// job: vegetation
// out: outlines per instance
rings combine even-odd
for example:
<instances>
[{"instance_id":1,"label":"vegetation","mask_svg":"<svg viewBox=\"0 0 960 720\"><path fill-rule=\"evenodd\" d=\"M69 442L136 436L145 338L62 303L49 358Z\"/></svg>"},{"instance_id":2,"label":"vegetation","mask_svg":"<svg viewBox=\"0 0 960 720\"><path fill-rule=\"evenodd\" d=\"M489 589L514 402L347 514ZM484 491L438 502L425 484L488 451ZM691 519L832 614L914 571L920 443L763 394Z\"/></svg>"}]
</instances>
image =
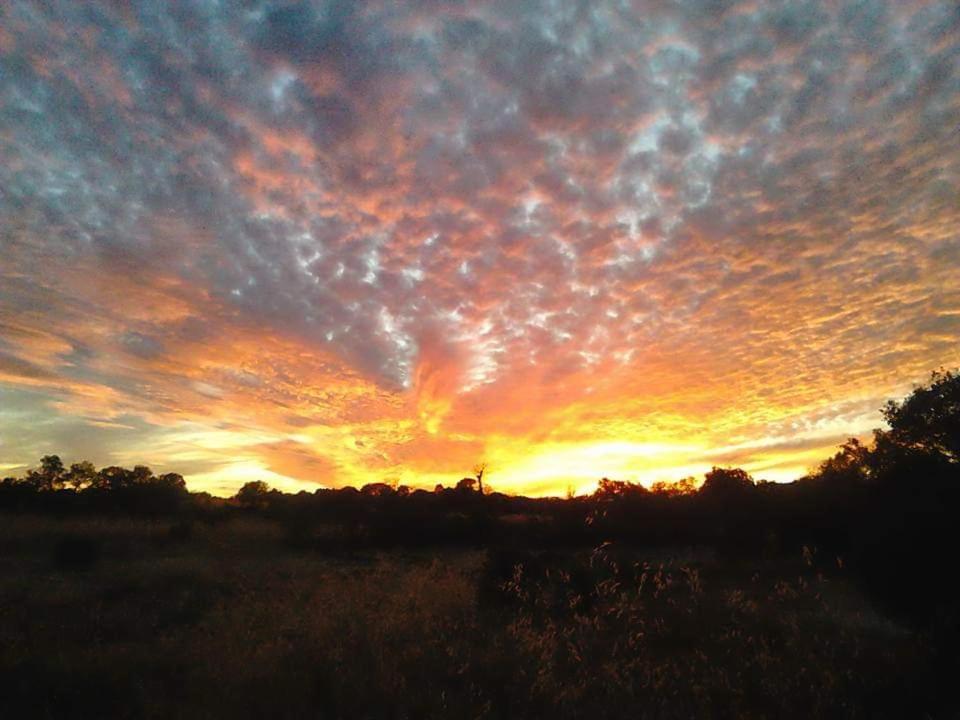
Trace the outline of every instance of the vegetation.
<instances>
[{"instance_id":1,"label":"vegetation","mask_svg":"<svg viewBox=\"0 0 960 720\"><path fill-rule=\"evenodd\" d=\"M0 716L9 717L598 717L954 717L959 710L950 685L960 667L958 617L952 583L960 489L960 374L939 370L927 385L883 409L889 428L876 431L870 444L852 438L810 475L790 484L757 483L740 468L714 468L699 487L691 480L652 488L603 478L591 497L533 499L480 491L484 467L454 487L429 492L381 484L287 495L250 482L230 501L188 492L180 475L155 476L147 467L97 469L46 456L35 471L0 482Z\"/></svg>"}]
</instances>

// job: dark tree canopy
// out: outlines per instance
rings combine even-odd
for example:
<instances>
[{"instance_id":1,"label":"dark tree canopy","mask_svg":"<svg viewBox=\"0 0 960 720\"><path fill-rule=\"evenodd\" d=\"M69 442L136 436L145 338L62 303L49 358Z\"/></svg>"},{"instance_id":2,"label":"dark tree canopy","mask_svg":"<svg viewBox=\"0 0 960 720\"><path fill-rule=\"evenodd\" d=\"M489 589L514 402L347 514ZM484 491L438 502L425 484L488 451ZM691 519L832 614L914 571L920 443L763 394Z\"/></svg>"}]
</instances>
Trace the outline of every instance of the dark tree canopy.
<instances>
[{"instance_id":1,"label":"dark tree canopy","mask_svg":"<svg viewBox=\"0 0 960 720\"><path fill-rule=\"evenodd\" d=\"M41 458L39 469L29 471L27 475L27 482L38 490L45 491L60 489L63 486L66 474L66 471L60 457L56 455L47 455Z\"/></svg>"},{"instance_id":2,"label":"dark tree canopy","mask_svg":"<svg viewBox=\"0 0 960 720\"><path fill-rule=\"evenodd\" d=\"M175 473L166 473L155 478L153 482L156 486L178 491L186 491L186 482L182 475Z\"/></svg>"},{"instance_id":3,"label":"dark tree canopy","mask_svg":"<svg viewBox=\"0 0 960 720\"><path fill-rule=\"evenodd\" d=\"M134 471L118 466L110 466L101 469L95 483L95 487L105 490L116 491L131 487L134 483Z\"/></svg>"},{"instance_id":4,"label":"dark tree canopy","mask_svg":"<svg viewBox=\"0 0 960 720\"><path fill-rule=\"evenodd\" d=\"M835 455L821 463L816 474L817 478L831 482L857 483L866 481L870 475L871 465L871 449L857 438L850 438L843 444Z\"/></svg>"},{"instance_id":5,"label":"dark tree canopy","mask_svg":"<svg viewBox=\"0 0 960 720\"><path fill-rule=\"evenodd\" d=\"M647 495L649 492L645 487L637 483L613 480L606 478L602 478L598 483L594 496L599 499L610 499L622 497L634 497Z\"/></svg>"},{"instance_id":6,"label":"dark tree canopy","mask_svg":"<svg viewBox=\"0 0 960 720\"><path fill-rule=\"evenodd\" d=\"M95 483L97 475L97 471L93 463L86 461L81 461L71 465L67 475L67 482L76 490L80 490L91 486Z\"/></svg>"},{"instance_id":7,"label":"dark tree canopy","mask_svg":"<svg viewBox=\"0 0 960 720\"><path fill-rule=\"evenodd\" d=\"M882 412L890 428L887 439L900 447L942 457L951 462L960 462L960 375L957 371L939 370L932 373L929 384L917 388L902 401L889 400Z\"/></svg>"},{"instance_id":8,"label":"dark tree canopy","mask_svg":"<svg viewBox=\"0 0 960 720\"><path fill-rule=\"evenodd\" d=\"M738 468L726 468L714 467L706 475L701 491L704 495L724 495L743 492L752 489L756 483L745 470Z\"/></svg>"},{"instance_id":9,"label":"dark tree canopy","mask_svg":"<svg viewBox=\"0 0 960 720\"><path fill-rule=\"evenodd\" d=\"M387 483L379 482L374 483L369 483L363 486L360 491L362 495L372 497L385 497L393 495L395 492L393 487Z\"/></svg>"},{"instance_id":10,"label":"dark tree canopy","mask_svg":"<svg viewBox=\"0 0 960 720\"><path fill-rule=\"evenodd\" d=\"M464 477L459 480L454 488L458 491L466 493L475 491L477 483L476 478L470 477Z\"/></svg>"},{"instance_id":11,"label":"dark tree canopy","mask_svg":"<svg viewBox=\"0 0 960 720\"><path fill-rule=\"evenodd\" d=\"M235 497L241 505L249 507L256 507L264 504L269 493L270 489L266 482L257 480L247 482L240 488Z\"/></svg>"}]
</instances>

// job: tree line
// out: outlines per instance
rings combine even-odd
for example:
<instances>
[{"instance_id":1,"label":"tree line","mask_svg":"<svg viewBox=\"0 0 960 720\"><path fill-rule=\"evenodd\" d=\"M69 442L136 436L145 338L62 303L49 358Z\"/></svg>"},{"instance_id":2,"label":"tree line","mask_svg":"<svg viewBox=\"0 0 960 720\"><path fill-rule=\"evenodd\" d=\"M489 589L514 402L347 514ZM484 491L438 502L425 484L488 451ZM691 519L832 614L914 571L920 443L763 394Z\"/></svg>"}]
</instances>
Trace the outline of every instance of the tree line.
<instances>
[{"instance_id":1,"label":"tree line","mask_svg":"<svg viewBox=\"0 0 960 720\"><path fill-rule=\"evenodd\" d=\"M810 474L791 483L756 482L744 469L714 467L699 484L691 478L648 488L636 483L602 478L591 495L562 498L531 498L502 494L482 485L484 466L452 487L438 486L432 491L382 483L290 494L271 489L263 482L248 482L229 500L188 492L183 476L173 473L156 475L146 466L96 468L87 461L65 466L57 455L49 455L22 477L0 480L0 511L22 511L167 513L209 522L252 513L284 523L290 545L303 550L351 551L383 546L502 545L549 548L594 545L610 541L650 546L705 545L734 557L775 557L809 548L839 564L848 563L894 605L932 608L944 599L958 544L955 529L960 507L960 372L940 369L903 400L891 400L881 409L887 427L875 430L869 443L852 437Z\"/></svg>"}]
</instances>

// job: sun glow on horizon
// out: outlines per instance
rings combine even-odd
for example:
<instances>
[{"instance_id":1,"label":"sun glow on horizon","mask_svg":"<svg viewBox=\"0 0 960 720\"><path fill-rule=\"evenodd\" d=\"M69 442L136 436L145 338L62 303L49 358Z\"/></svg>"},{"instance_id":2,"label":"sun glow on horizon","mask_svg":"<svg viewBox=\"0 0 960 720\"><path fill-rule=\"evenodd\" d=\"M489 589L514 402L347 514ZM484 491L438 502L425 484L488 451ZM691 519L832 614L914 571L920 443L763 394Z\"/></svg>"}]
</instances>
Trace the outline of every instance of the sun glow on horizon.
<instances>
[{"instance_id":1,"label":"sun glow on horizon","mask_svg":"<svg viewBox=\"0 0 960 720\"><path fill-rule=\"evenodd\" d=\"M311 492L324 486L312 482L299 480L272 471L262 462L254 460L244 460L229 463L213 471L197 474L188 479L188 487L193 490L203 490L222 497L232 496L244 484L251 481L264 481L272 488L288 493L295 493L304 490Z\"/></svg>"}]
</instances>

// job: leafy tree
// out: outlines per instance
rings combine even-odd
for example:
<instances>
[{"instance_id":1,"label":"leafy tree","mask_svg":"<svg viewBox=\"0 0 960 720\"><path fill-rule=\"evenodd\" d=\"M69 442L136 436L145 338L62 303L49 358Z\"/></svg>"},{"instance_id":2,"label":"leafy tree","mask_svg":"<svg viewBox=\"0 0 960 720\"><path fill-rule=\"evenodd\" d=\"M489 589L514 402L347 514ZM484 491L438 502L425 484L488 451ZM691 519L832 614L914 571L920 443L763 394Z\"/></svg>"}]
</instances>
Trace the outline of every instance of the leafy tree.
<instances>
[{"instance_id":1,"label":"leafy tree","mask_svg":"<svg viewBox=\"0 0 960 720\"><path fill-rule=\"evenodd\" d=\"M671 482L663 481L658 481L653 484L650 489L654 494L670 497L684 496L694 494L697 490L696 480L692 477L686 477L676 481Z\"/></svg>"},{"instance_id":2,"label":"leafy tree","mask_svg":"<svg viewBox=\"0 0 960 720\"><path fill-rule=\"evenodd\" d=\"M42 472L47 475L53 477L62 477L65 471L63 463L59 456L55 455L48 455L41 458L41 464Z\"/></svg>"},{"instance_id":3,"label":"leafy tree","mask_svg":"<svg viewBox=\"0 0 960 720\"><path fill-rule=\"evenodd\" d=\"M856 483L865 481L870 475L872 463L871 449L856 438L849 438L835 455L821 463L815 476L826 481Z\"/></svg>"},{"instance_id":4,"label":"leafy tree","mask_svg":"<svg viewBox=\"0 0 960 720\"><path fill-rule=\"evenodd\" d=\"M593 496L599 499L611 499L621 497L636 497L649 494L648 490L640 484L623 481L617 481L606 478L602 478L598 483L598 487Z\"/></svg>"},{"instance_id":5,"label":"leafy tree","mask_svg":"<svg viewBox=\"0 0 960 720\"><path fill-rule=\"evenodd\" d=\"M878 443L887 442L903 448L941 457L953 463L960 462L960 372L940 369L931 373L930 384L916 388L904 401L889 400L881 412L890 428L888 433L878 432Z\"/></svg>"},{"instance_id":6,"label":"leafy tree","mask_svg":"<svg viewBox=\"0 0 960 720\"><path fill-rule=\"evenodd\" d=\"M464 477L459 480L455 486L455 490L461 493L469 493L476 492L483 496L485 492L483 481L484 475L487 469L487 463L482 462L475 465L472 471L473 477ZM442 491L442 486L438 485L436 492Z\"/></svg>"},{"instance_id":7,"label":"leafy tree","mask_svg":"<svg viewBox=\"0 0 960 720\"><path fill-rule=\"evenodd\" d=\"M111 491L115 492L133 486L136 477L133 471L119 466L110 466L100 470L97 476L93 488Z\"/></svg>"},{"instance_id":8,"label":"leafy tree","mask_svg":"<svg viewBox=\"0 0 960 720\"><path fill-rule=\"evenodd\" d=\"M169 490L181 492L186 492L186 485L184 477L177 473L166 473L153 479L153 484Z\"/></svg>"},{"instance_id":9,"label":"leafy tree","mask_svg":"<svg viewBox=\"0 0 960 720\"><path fill-rule=\"evenodd\" d=\"M714 467L705 476L705 481L699 492L708 496L716 496L738 494L754 489L755 481L747 472L739 468L726 468Z\"/></svg>"},{"instance_id":10,"label":"leafy tree","mask_svg":"<svg viewBox=\"0 0 960 720\"><path fill-rule=\"evenodd\" d=\"M239 490L235 496L235 498L239 504L245 507L261 507L266 504L266 500L270 490L268 483L258 480L245 483Z\"/></svg>"},{"instance_id":11,"label":"leafy tree","mask_svg":"<svg viewBox=\"0 0 960 720\"><path fill-rule=\"evenodd\" d=\"M60 489L64 483L66 472L62 461L58 455L46 455L41 458L41 467L37 470L30 470L27 475L27 483L38 490L45 491Z\"/></svg>"},{"instance_id":12,"label":"leafy tree","mask_svg":"<svg viewBox=\"0 0 960 720\"><path fill-rule=\"evenodd\" d=\"M66 482L72 486L76 491L93 485L96 479L97 473L95 466L90 461L82 461L77 463L73 463L66 475Z\"/></svg>"},{"instance_id":13,"label":"leafy tree","mask_svg":"<svg viewBox=\"0 0 960 720\"><path fill-rule=\"evenodd\" d=\"M362 495L372 497L388 497L394 494L394 489L390 484L380 482L365 484L360 491Z\"/></svg>"},{"instance_id":14,"label":"leafy tree","mask_svg":"<svg viewBox=\"0 0 960 720\"><path fill-rule=\"evenodd\" d=\"M154 478L152 470L148 467L143 465L136 465L131 472L132 483L136 485L143 484L148 484L152 482Z\"/></svg>"},{"instance_id":15,"label":"leafy tree","mask_svg":"<svg viewBox=\"0 0 960 720\"><path fill-rule=\"evenodd\" d=\"M128 500L134 507L143 512L171 512L177 510L187 500L188 495L184 478L176 473L168 473L158 476L151 475L143 477L132 485L130 489L131 496ZM136 468L134 473L136 477Z\"/></svg>"},{"instance_id":16,"label":"leafy tree","mask_svg":"<svg viewBox=\"0 0 960 720\"><path fill-rule=\"evenodd\" d=\"M466 493L469 492L474 492L476 487L477 482L476 478L470 477L465 477L459 480L455 488L458 492Z\"/></svg>"}]
</instances>

